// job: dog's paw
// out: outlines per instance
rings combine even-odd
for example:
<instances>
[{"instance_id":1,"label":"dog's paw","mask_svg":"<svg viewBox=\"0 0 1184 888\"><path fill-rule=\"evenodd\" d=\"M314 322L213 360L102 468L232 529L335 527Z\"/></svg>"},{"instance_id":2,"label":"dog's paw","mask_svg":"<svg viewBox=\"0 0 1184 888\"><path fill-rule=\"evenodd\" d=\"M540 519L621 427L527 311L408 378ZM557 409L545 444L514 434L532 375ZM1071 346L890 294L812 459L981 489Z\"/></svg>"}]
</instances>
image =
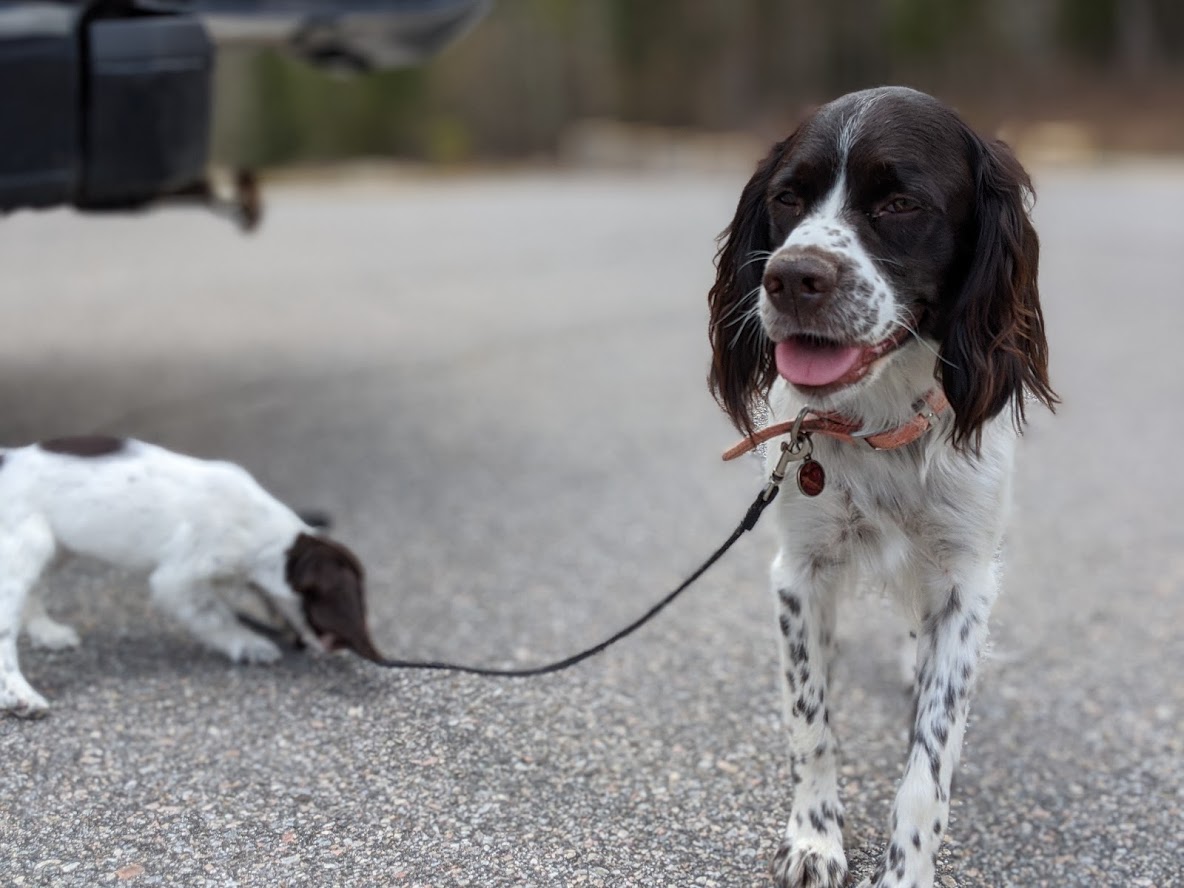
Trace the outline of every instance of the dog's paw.
<instances>
[{"instance_id":1,"label":"dog's paw","mask_svg":"<svg viewBox=\"0 0 1184 888\"><path fill-rule=\"evenodd\" d=\"M253 633L245 632L230 639L226 639L223 649L227 656L234 662L250 664L266 664L273 663L281 659L283 653L278 646L268 639Z\"/></svg>"},{"instance_id":2,"label":"dog's paw","mask_svg":"<svg viewBox=\"0 0 1184 888\"><path fill-rule=\"evenodd\" d=\"M21 677L10 676L0 686L0 710L17 717L31 719L41 718L47 715L49 710L49 702L37 692Z\"/></svg>"},{"instance_id":3,"label":"dog's paw","mask_svg":"<svg viewBox=\"0 0 1184 888\"><path fill-rule=\"evenodd\" d=\"M786 838L782 842L771 863L771 874L777 888L842 888L847 874L846 859L841 846L823 841L794 840Z\"/></svg>"},{"instance_id":4,"label":"dog's paw","mask_svg":"<svg viewBox=\"0 0 1184 888\"><path fill-rule=\"evenodd\" d=\"M861 881L855 888L901 888L905 886L921 888L931 888L934 884L932 874L927 877L919 875L912 877L900 874L904 870L895 871L888 870L882 863L874 875Z\"/></svg>"},{"instance_id":5,"label":"dog's paw","mask_svg":"<svg viewBox=\"0 0 1184 888\"><path fill-rule=\"evenodd\" d=\"M47 618L30 621L26 626L26 632L30 642L33 647L40 650L59 651L79 647L80 639L78 633L70 626Z\"/></svg>"}]
</instances>

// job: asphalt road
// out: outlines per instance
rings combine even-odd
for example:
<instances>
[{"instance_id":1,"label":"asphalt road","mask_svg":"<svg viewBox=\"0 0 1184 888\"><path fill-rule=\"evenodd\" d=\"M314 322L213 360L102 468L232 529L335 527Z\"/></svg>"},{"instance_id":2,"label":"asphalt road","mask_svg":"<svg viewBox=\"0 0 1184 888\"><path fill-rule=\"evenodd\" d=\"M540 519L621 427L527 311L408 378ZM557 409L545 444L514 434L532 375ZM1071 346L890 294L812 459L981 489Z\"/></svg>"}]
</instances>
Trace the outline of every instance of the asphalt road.
<instances>
[{"instance_id":1,"label":"asphalt road","mask_svg":"<svg viewBox=\"0 0 1184 888\"><path fill-rule=\"evenodd\" d=\"M759 484L755 468L718 461L733 435L705 392L705 298L715 233L728 221L744 174L701 177L551 174L349 183L276 190L266 226L252 238L197 213L86 220L64 213L20 216L0 223L0 440L9 444L92 429L133 434L200 455L238 460L292 505L327 509L368 565L374 634L386 652L499 664L536 662L600 639L668 589L731 529ZM764 582L772 538L760 530L655 624L589 664L531 682L385 672L355 659L290 656L275 667L231 667L150 613L141 583L93 566L70 565L53 579L50 610L83 632L81 649L58 655L20 649L26 675L55 707L40 723L0 719L0 882L6 885L363 886L758 886L788 810L789 776L779 724L771 603ZM1044 295L1062 411L1036 414L1022 449L1005 589L992 621L994 643L976 701L937 882L944 887L1184 885L1184 479L1178 455L1183 437L1184 167L1121 167L1037 172ZM844 608L834 718L841 741L852 883L867 874L880 847L905 749L909 703L897 683L889 610L873 593Z\"/></svg>"}]
</instances>

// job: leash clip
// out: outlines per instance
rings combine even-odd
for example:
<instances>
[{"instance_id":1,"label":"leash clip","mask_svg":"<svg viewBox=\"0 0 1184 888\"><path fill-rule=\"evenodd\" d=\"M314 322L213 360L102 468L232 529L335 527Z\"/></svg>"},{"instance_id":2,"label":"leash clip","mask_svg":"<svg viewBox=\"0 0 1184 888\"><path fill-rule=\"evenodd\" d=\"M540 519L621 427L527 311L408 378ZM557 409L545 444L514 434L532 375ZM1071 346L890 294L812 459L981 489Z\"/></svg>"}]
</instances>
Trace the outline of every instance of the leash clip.
<instances>
[{"instance_id":1,"label":"leash clip","mask_svg":"<svg viewBox=\"0 0 1184 888\"><path fill-rule=\"evenodd\" d=\"M808 406L803 407L796 418L789 434L790 440L780 442L781 454L761 495L762 502L770 502L784 480L788 471L789 464L796 461L809 460L813 449L812 438L809 432L803 432L801 428L804 419L811 411Z\"/></svg>"}]
</instances>

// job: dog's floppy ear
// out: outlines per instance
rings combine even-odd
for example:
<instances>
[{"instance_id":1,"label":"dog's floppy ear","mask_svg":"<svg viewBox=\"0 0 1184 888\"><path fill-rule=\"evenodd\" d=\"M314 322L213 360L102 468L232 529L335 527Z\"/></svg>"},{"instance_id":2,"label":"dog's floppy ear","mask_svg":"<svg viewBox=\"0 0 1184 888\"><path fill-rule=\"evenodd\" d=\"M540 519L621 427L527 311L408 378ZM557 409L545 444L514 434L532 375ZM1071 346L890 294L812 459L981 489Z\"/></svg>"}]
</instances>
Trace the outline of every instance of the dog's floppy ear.
<instances>
[{"instance_id":1,"label":"dog's floppy ear","mask_svg":"<svg viewBox=\"0 0 1184 888\"><path fill-rule=\"evenodd\" d=\"M364 596L364 569L355 554L343 545L328 538L301 533L288 551L286 577L289 584L301 598L305 618L314 632L333 647L345 647L372 661L382 661L368 633Z\"/></svg>"},{"instance_id":2,"label":"dog's floppy ear","mask_svg":"<svg viewBox=\"0 0 1184 888\"><path fill-rule=\"evenodd\" d=\"M967 128L965 132L975 184L975 205L972 218L973 248L961 288L947 309L947 321L941 345L941 376L943 387L954 412L953 444L960 448L979 447L984 424L1010 406L1017 430L1022 430L1025 420L1025 392L1051 408L1059 401L1048 379L1048 351L1037 283L1040 244L1027 212L1033 193L1030 178L1007 145L1000 141L986 142Z\"/></svg>"},{"instance_id":3,"label":"dog's floppy ear","mask_svg":"<svg viewBox=\"0 0 1184 888\"><path fill-rule=\"evenodd\" d=\"M765 263L771 248L771 224L766 201L770 180L784 157L793 136L773 146L742 191L732 222L720 236L720 246L716 256L716 279L708 294L710 316L709 335L713 351L712 364L708 379L710 391L736 427L746 434L752 433L752 412L758 400L763 397L775 377L771 342L764 336L755 313Z\"/></svg>"}]
</instances>

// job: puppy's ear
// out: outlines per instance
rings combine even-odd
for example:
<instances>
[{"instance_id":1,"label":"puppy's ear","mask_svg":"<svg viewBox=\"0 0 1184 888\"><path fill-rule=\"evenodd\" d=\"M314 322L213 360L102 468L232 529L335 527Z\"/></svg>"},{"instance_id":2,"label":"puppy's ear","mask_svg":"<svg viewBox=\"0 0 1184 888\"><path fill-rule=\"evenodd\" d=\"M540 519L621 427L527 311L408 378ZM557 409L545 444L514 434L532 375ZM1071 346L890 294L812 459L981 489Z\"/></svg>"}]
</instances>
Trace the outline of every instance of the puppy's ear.
<instances>
[{"instance_id":1,"label":"puppy's ear","mask_svg":"<svg viewBox=\"0 0 1184 888\"><path fill-rule=\"evenodd\" d=\"M976 183L975 206L971 222L974 244L963 283L947 313L947 322L941 346L941 382L955 414L953 441L958 448L979 448L984 424L1010 406L1016 429L1022 431L1025 420L1025 392L1052 409L1059 400L1048 379L1048 350L1038 289L1039 240L1027 213L1033 194L1030 178L1009 148L1001 141L986 142L968 129L964 130Z\"/></svg>"},{"instance_id":2,"label":"puppy's ear","mask_svg":"<svg viewBox=\"0 0 1184 888\"><path fill-rule=\"evenodd\" d=\"M366 658L377 662L382 660L368 633L364 596L364 571L359 560L347 547L328 538L300 534L288 553L287 574L288 583L301 597L305 619L316 634L334 647L345 647Z\"/></svg>"},{"instance_id":3,"label":"puppy's ear","mask_svg":"<svg viewBox=\"0 0 1184 888\"><path fill-rule=\"evenodd\" d=\"M736 427L746 434L753 432L752 412L758 401L763 398L775 376L772 344L763 333L756 312L763 271L771 248L771 224L766 201L770 181L794 136L775 145L743 189L733 220L720 237L716 260L716 279L708 294L710 319L709 332L713 355L708 381L711 393Z\"/></svg>"}]
</instances>

